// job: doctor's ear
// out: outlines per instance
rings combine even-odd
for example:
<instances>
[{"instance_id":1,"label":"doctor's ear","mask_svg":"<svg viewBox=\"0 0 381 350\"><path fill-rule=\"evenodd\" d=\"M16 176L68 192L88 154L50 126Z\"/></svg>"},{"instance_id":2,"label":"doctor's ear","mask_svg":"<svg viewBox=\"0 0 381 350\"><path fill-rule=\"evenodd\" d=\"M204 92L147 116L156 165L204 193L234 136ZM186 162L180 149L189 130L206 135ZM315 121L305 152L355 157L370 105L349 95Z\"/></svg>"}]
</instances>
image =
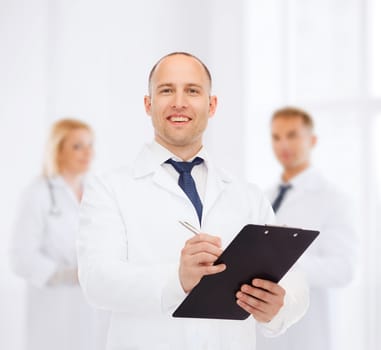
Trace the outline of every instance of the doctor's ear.
<instances>
[{"instance_id":1,"label":"doctor's ear","mask_svg":"<svg viewBox=\"0 0 381 350\"><path fill-rule=\"evenodd\" d=\"M145 95L144 98L144 103L145 109L147 114L150 114L151 110L151 97L147 95Z\"/></svg>"},{"instance_id":2,"label":"doctor's ear","mask_svg":"<svg viewBox=\"0 0 381 350\"><path fill-rule=\"evenodd\" d=\"M313 146L314 148L317 143L318 139L316 135L312 135L311 144L312 148Z\"/></svg>"},{"instance_id":3,"label":"doctor's ear","mask_svg":"<svg viewBox=\"0 0 381 350\"><path fill-rule=\"evenodd\" d=\"M213 95L209 97L209 117L212 117L215 113L217 106L217 97Z\"/></svg>"}]
</instances>

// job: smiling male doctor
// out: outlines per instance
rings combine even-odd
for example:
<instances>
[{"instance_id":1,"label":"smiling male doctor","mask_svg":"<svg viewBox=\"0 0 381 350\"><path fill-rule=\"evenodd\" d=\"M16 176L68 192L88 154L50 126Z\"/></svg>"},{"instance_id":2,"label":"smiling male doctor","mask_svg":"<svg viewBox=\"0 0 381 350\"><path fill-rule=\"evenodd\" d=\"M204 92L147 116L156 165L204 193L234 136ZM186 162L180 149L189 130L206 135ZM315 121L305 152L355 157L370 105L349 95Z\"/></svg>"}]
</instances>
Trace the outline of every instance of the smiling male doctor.
<instances>
[{"instance_id":1,"label":"smiling male doctor","mask_svg":"<svg viewBox=\"0 0 381 350\"><path fill-rule=\"evenodd\" d=\"M223 265L212 266L223 248L244 225L249 223L264 224L273 222L273 212L268 202L256 187L237 180L215 166L203 146L202 137L209 120L215 113L218 98L211 96L211 78L209 70L198 58L186 53L173 53L161 58L151 71L149 78L149 95L144 98L145 110L152 120L155 141L144 147L133 165L90 181L83 198L78 248L80 282L89 301L95 306L113 312L108 340L108 350L145 349L241 349L255 349L255 327L257 322L268 336L279 334L302 317L308 307L308 290L302 278L294 271L287 274L279 284L263 280L254 280L251 285L243 285L236 295L238 304L252 315L245 321L193 319L175 319L170 315L203 276L222 272L227 267ZM188 221L201 228L203 234L193 236L178 223L179 219Z\"/></svg>"}]
</instances>

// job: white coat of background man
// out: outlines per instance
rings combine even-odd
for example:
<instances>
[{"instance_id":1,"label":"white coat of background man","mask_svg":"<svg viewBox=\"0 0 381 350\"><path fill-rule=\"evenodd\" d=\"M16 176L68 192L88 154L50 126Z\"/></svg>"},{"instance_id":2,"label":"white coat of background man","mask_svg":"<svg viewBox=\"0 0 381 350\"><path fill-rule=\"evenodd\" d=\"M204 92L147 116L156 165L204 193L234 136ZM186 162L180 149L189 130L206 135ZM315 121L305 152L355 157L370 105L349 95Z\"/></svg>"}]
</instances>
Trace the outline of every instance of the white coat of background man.
<instances>
[{"instance_id":1,"label":"white coat of background man","mask_svg":"<svg viewBox=\"0 0 381 350\"><path fill-rule=\"evenodd\" d=\"M266 224L274 221L270 204L256 187L237 180L215 165L202 144L203 133L216 110L217 98L211 95L211 78L209 70L198 58L186 53L172 53L162 58L152 69L149 78L149 94L144 98L145 109L152 121L154 132L154 141L144 147L132 165L106 175L95 177L87 185L82 204L78 251L80 283L89 301L95 306L112 312L108 341L108 350L147 349L199 350L204 349L255 349L255 327L257 321L268 335L276 335L298 320L305 313L308 303L308 288L299 274L291 271L279 284L257 279L249 285L243 285L236 295L238 304L252 315L245 321L194 319L176 319L170 315L203 276L222 272L226 267L223 263L214 267L213 263L221 253L222 249L245 224L252 223ZM179 225L178 220L185 220L200 228L205 233L194 235ZM183 179L187 186L182 189ZM178 169L188 167L188 171Z\"/></svg>"},{"instance_id":2,"label":"white coat of background man","mask_svg":"<svg viewBox=\"0 0 381 350\"><path fill-rule=\"evenodd\" d=\"M355 237L352 222L350 204L347 198L341 193L315 169L311 165L311 153L317 141L314 131L314 121L308 113L298 108L286 107L275 112L272 118L271 126L273 150L277 159L283 167L283 171L280 181L269 193L278 224L320 230L320 236L299 260L299 265L304 271L310 286L310 307L305 317L287 333L275 339L266 339L259 335L258 348L265 350L328 350L332 349L332 338L336 335L331 333L331 324L336 320L330 317L330 304L333 300L329 297L329 289L347 285L353 277L355 258Z\"/></svg>"}]
</instances>

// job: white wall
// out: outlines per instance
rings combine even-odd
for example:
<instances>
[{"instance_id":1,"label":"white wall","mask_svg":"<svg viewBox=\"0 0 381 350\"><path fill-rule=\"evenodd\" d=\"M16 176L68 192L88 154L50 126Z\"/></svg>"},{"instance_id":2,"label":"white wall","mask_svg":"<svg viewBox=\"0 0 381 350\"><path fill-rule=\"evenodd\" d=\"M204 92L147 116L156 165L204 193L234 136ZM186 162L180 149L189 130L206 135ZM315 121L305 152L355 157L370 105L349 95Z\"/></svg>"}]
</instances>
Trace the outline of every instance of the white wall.
<instances>
[{"instance_id":1,"label":"white wall","mask_svg":"<svg viewBox=\"0 0 381 350\"><path fill-rule=\"evenodd\" d=\"M376 116L381 115L380 39L381 6L378 0L339 0L303 1L253 0L248 3L246 22L247 28L246 64L249 77L246 82L246 94L251 93L246 100L247 127L246 132L246 172L249 179L267 187L279 179L280 169L272 154L269 121L274 110L285 105L294 105L307 109L313 116L317 125L318 143L313 156L313 164L352 198L360 255L357 265L357 279L347 288L335 290L336 303L332 308L335 321L334 335L335 349L378 349L381 345L379 329L380 314L379 301L380 286L379 281L380 271L377 250L381 245L379 237L380 220L377 214L380 206L376 188L381 179L376 177L375 166L380 163L379 151L375 152L380 143L381 129L376 129ZM372 138L376 141L372 147Z\"/></svg>"},{"instance_id":2,"label":"white wall","mask_svg":"<svg viewBox=\"0 0 381 350\"><path fill-rule=\"evenodd\" d=\"M369 75L368 69L381 70L368 56L367 7L378 0L324 0L320 1L276 0L193 0L144 0L136 1L114 0L0 0L0 159L2 165L0 175L0 313L0 349L22 350L24 313L23 282L13 275L8 266L7 251L12 219L21 189L39 172L47 129L51 122L64 116L73 116L89 121L97 133L95 169L110 168L131 160L143 142L151 139L152 131L149 118L144 114L143 97L147 88L147 76L152 65L161 56L172 51L190 51L205 61L214 75L214 92L220 97L217 115L211 120L206 142L219 161L230 167L237 173L266 187L278 176L279 168L272 156L268 126L269 117L274 108L287 103L295 103L310 110L317 120L320 142L315 155L316 165L327 171L336 169L331 179L340 186L351 189L356 200L359 220L368 230L361 243L365 257L361 272L378 262L373 246L380 245L374 234L381 224L371 214L380 208L371 192L376 180L371 174L376 155L370 153L373 117L381 115L379 83ZM381 287L368 277L355 285L347 300L368 300L351 309L351 322L343 323L340 333L342 339L348 331L356 335L355 340L345 348L375 350L381 341L375 328L368 325L379 322L380 314L373 310ZM377 35L371 35L371 41L378 44ZM368 93L369 81L374 89Z\"/></svg>"},{"instance_id":3,"label":"white wall","mask_svg":"<svg viewBox=\"0 0 381 350\"><path fill-rule=\"evenodd\" d=\"M14 277L9 268L7 256L8 242L10 235L11 223L20 190L30 179L33 175L40 171L41 156L46 128L46 80L45 51L46 13L43 0L31 2L21 1L2 0L0 4L0 132L0 158L1 162L0 183L0 311L0 349L21 349L24 341L23 334L24 311L23 284L20 280Z\"/></svg>"},{"instance_id":4,"label":"white wall","mask_svg":"<svg viewBox=\"0 0 381 350\"><path fill-rule=\"evenodd\" d=\"M24 283L11 273L8 264L7 252L12 220L20 190L39 173L46 134L51 122L67 115L87 120L96 130L96 169L115 167L132 159L143 142L152 140L152 128L143 108L143 97L147 90L147 79L150 68L163 55L173 51L189 51L199 56L209 67L215 77L214 90L220 98L217 115L211 121L206 142L219 161L228 161L236 173L243 173L243 121L242 30L243 2L215 1L196 0L192 2L172 0L112 1L90 0L0 0L0 121L1 188L0 253L0 349L23 350L24 304Z\"/></svg>"},{"instance_id":5,"label":"white wall","mask_svg":"<svg viewBox=\"0 0 381 350\"><path fill-rule=\"evenodd\" d=\"M50 31L48 47L49 75L49 116L56 118L66 115L74 115L90 120L98 132L98 165L109 166L120 164L121 158L128 159L134 156L143 141L151 139L152 135L149 118L145 116L143 105L143 96L147 90L147 77L150 69L157 59L167 53L174 51L188 51L200 56L215 74L214 90L221 98L216 120L212 120L208 139L224 140L231 137L229 131L238 136L242 130L242 124L229 116L234 113L242 119L242 99L240 92L242 84L241 61L241 33L241 7L239 2L233 7L226 1L218 1L218 6L211 1L200 0L191 2L170 0L129 2L123 1L82 1L55 1L50 7L49 16ZM242 157L232 157L230 143L224 142L219 146L238 169L242 167ZM243 143L240 137L232 137L236 140L232 148L242 151ZM225 28L226 21L232 25Z\"/></svg>"}]
</instances>

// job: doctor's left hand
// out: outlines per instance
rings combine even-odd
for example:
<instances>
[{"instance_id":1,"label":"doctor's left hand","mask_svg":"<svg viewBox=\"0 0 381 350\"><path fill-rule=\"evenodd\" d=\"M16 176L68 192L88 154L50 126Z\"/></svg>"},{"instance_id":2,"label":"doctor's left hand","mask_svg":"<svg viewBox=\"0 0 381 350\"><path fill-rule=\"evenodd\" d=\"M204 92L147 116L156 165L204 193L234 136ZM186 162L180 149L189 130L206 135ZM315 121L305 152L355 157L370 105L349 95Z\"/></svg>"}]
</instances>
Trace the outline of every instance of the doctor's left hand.
<instances>
[{"instance_id":1,"label":"doctor's left hand","mask_svg":"<svg viewBox=\"0 0 381 350\"><path fill-rule=\"evenodd\" d=\"M279 311L284 304L285 290L279 285L271 281L260 279L253 279L251 285L246 284L242 285L240 290L236 294L237 300L237 304L252 315L257 321L265 323L270 322Z\"/></svg>"}]
</instances>

